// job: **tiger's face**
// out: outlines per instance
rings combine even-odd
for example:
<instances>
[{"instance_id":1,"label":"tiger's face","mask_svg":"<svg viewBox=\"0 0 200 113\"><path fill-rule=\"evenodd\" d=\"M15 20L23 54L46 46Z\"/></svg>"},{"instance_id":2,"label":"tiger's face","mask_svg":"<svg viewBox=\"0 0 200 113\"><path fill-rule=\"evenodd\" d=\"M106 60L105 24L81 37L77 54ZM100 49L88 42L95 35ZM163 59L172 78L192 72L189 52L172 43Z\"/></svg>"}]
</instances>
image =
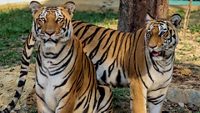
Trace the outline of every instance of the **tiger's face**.
<instances>
[{"instance_id":1,"label":"tiger's face","mask_svg":"<svg viewBox=\"0 0 200 113\"><path fill-rule=\"evenodd\" d=\"M39 2L33 1L30 4L30 8L32 9L33 21L33 26L32 31L35 36L37 40L44 44L45 47L47 48L51 48L55 47L57 43L62 42L66 42L71 36L73 31L71 22L72 14L75 8L75 4L72 2L68 2L63 5L64 6L56 7L50 7L42 6Z\"/></svg>"},{"instance_id":2,"label":"tiger's face","mask_svg":"<svg viewBox=\"0 0 200 113\"><path fill-rule=\"evenodd\" d=\"M176 28L181 21L181 19L180 15L176 15L178 14L171 16L170 20L155 20L153 19L149 16L147 20L147 25L145 39L146 45L150 54L150 57L154 59L155 60L162 60L166 59L171 56L174 52L177 44L178 44L178 35L176 29Z\"/></svg>"}]
</instances>

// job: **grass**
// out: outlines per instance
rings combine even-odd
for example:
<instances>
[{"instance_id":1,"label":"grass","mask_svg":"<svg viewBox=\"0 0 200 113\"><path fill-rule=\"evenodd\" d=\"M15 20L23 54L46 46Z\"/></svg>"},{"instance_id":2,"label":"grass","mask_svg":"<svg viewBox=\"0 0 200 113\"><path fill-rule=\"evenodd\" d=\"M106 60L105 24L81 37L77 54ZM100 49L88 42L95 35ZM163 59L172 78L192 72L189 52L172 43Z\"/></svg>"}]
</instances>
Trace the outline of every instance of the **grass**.
<instances>
[{"instance_id":1,"label":"grass","mask_svg":"<svg viewBox=\"0 0 200 113\"><path fill-rule=\"evenodd\" d=\"M18 64L20 60L20 51L17 51L18 49L22 47L23 44L20 38L23 35L27 35L31 28L31 15L29 11L27 10L12 10L8 12L4 12L0 13L0 26L3 26L1 27L0 28L0 63L1 61L0 66Z\"/></svg>"},{"instance_id":2,"label":"grass","mask_svg":"<svg viewBox=\"0 0 200 113\"><path fill-rule=\"evenodd\" d=\"M190 18L192 19L190 19L188 27L189 29L192 33L196 32L200 32L200 20L198 19L200 14L200 11L198 10L194 10L196 11L191 11L191 13ZM176 13L180 14L183 19L185 18L185 11L182 9L177 9Z\"/></svg>"}]
</instances>

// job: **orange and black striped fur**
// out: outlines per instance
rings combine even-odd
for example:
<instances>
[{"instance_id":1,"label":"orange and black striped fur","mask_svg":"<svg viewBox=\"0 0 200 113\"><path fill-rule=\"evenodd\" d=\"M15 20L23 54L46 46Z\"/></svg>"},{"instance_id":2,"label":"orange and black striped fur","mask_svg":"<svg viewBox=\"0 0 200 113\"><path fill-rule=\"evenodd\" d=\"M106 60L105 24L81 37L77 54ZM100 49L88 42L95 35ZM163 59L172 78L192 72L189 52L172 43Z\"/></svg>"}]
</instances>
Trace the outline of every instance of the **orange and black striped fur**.
<instances>
[{"instance_id":1,"label":"orange and black striped fur","mask_svg":"<svg viewBox=\"0 0 200 113\"><path fill-rule=\"evenodd\" d=\"M175 14L169 19L154 19L148 15L146 17L146 25L142 28L138 30L134 33L129 33L121 32L116 30L108 29L79 21L73 21L74 33L76 35L83 45L84 52L89 56L95 66L97 73L97 79L100 84L109 84L113 86L130 86L131 98L133 99L131 103L131 108L134 113L146 113L147 109L146 105L148 104L150 113L160 113L163 101L165 98L167 90L172 78L172 74L175 55L175 49L178 42L178 36L176 28L181 22L181 18L179 14Z\"/></svg>"},{"instance_id":2,"label":"orange and black striped fur","mask_svg":"<svg viewBox=\"0 0 200 113\"><path fill-rule=\"evenodd\" d=\"M0 113L9 113L14 107L22 92L25 81L25 76L27 75L30 59L34 45L37 42L39 45L36 60L36 83L35 90L36 88L37 105L38 113L97 113L112 112L112 108L111 104L112 100L112 94L111 89L107 86L102 85L98 85L96 79L96 72L94 67L92 63L83 51L82 45L77 38L73 35L73 29L71 19L75 5L73 2L68 2L62 6L54 7L50 7L42 6L39 2L33 1L30 4L30 8L32 9L33 17L33 23L32 32L27 39L24 50L22 60L22 64L18 87L16 91L15 97L8 107Z\"/></svg>"}]
</instances>

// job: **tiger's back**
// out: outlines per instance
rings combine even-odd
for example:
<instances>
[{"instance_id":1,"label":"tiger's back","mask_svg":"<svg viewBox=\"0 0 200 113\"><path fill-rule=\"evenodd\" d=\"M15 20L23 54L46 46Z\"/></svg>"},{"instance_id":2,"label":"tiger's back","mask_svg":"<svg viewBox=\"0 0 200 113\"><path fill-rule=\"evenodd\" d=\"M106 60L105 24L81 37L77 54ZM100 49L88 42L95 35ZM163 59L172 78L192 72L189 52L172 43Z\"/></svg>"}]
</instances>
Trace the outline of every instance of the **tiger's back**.
<instances>
[{"instance_id":1,"label":"tiger's back","mask_svg":"<svg viewBox=\"0 0 200 113\"><path fill-rule=\"evenodd\" d=\"M125 55L129 50L133 44L133 34L131 33L120 32L120 31L110 29L101 27L97 27L97 26L79 21L77 21L73 20L74 32L74 33L79 39L83 45L84 52L86 52L87 56L91 59L95 66L95 68L97 72L97 78L101 85L102 84L110 84L115 87L118 86L128 86L128 82L127 77L125 73L124 63Z\"/></svg>"}]
</instances>

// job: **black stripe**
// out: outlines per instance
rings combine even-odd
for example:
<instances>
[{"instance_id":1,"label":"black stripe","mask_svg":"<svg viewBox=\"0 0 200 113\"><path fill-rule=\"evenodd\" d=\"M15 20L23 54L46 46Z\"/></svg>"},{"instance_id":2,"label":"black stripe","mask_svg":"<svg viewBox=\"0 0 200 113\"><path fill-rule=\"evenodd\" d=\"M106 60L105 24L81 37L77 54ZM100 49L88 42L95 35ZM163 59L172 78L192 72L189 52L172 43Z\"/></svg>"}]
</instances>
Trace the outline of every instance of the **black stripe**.
<instances>
[{"instance_id":1,"label":"black stripe","mask_svg":"<svg viewBox=\"0 0 200 113\"><path fill-rule=\"evenodd\" d=\"M14 97L19 99L21 95L16 89L16 91Z\"/></svg>"},{"instance_id":2,"label":"black stripe","mask_svg":"<svg viewBox=\"0 0 200 113\"><path fill-rule=\"evenodd\" d=\"M13 109L15 107L16 103L15 104L14 100L13 100L9 103L10 109Z\"/></svg>"},{"instance_id":3,"label":"black stripe","mask_svg":"<svg viewBox=\"0 0 200 113\"><path fill-rule=\"evenodd\" d=\"M80 38L84 37L85 33L86 35L88 30L90 30L88 29L94 25L86 25L84 28L84 29L81 36L78 37L82 37Z\"/></svg>"},{"instance_id":4,"label":"black stripe","mask_svg":"<svg viewBox=\"0 0 200 113\"><path fill-rule=\"evenodd\" d=\"M166 88L170 85L169 84L166 86L162 87L152 90L150 90L150 92L155 91L161 90Z\"/></svg>"},{"instance_id":5,"label":"black stripe","mask_svg":"<svg viewBox=\"0 0 200 113\"><path fill-rule=\"evenodd\" d=\"M36 82L38 86L42 89L44 89L44 87L39 83L38 78L36 75Z\"/></svg>"},{"instance_id":6,"label":"black stripe","mask_svg":"<svg viewBox=\"0 0 200 113\"><path fill-rule=\"evenodd\" d=\"M29 58L31 57L27 55L26 47L22 48L24 49L23 52L23 54L22 54L26 59L27 60L31 59ZM22 58L24 59L23 56Z\"/></svg>"},{"instance_id":7,"label":"black stripe","mask_svg":"<svg viewBox=\"0 0 200 113\"><path fill-rule=\"evenodd\" d=\"M89 56L90 59L93 59L95 55L96 55L99 50L100 45L102 44L102 40L105 38L106 34L106 33L108 29L107 29L105 30L104 30L99 38L98 44L96 46L90 53Z\"/></svg>"},{"instance_id":8,"label":"black stripe","mask_svg":"<svg viewBox=\"0 0 200 113\"><path fill-rule=\"evenodd\" d=\"M114 68L115 60L114 60L112 64L111 62L111 64L108 68L108 75L110 78L111 72L112 72Z\"/></svg>"},{"instance_id":9,"label":"black stripe","mask_svg":"<svg viewBox=\"0 0 200 113\"><path fill-rule=\"evenodd\" d=\"M98 85L97 89L99 93L100 97L98 101L98 107L97 107L98 109L100 105L103 100L104 100L105 96L105 91L103 87L99 87Z\"/></svg>"},{"instance_id":10,"label":"black stripe","mask_svg":"<svg viewBox=\"0 0 200 113\"><path fill-rule=\"evenodd\" d=\"M9 113L11 112L7 109L9 108L5 108L3 111L3 112L0 113Z\"/></svg>"},{"instance_id":11,"label":"black stripe","mask_svg":"<svg viewBox=\"0 0 200 113\"><path fill-rule=\"evenodd\" d=\"M29 62L27 61L22 57L21 62L23 64L27 66L29 66Z\"/></svg>"},{"instance_id":12,"label":"black stripe","mask_svg":"<svg viewBox=\"0 0 200 113\"><path fill-rule=\"evenodd\" d=\"M84 113L88 113L89 106L87 106L87 108L82 112Z\"/></svg>"},{"instance_id":13,"label":"black stripe","mask_svg":"<svg viewBox=\"0 0 200 113\"><path fill-rule=\"evenodd\" d=\"M109 41L110 43L110 40L113 35L116 31L114 30L112 30L109 35L109 37L108 37L106 42L104 46L103 45L103 50L108 44ZM111 42L111 43L112 43L113 42Z\"/></svg>"},{"instance_id":14,"label":"black stripe","mask_svg":"<svg viewBox=\"0 0 200 113\"><path fill-rule=\"evenodd\" d=\"M25 71L21 70L20 73L20 78L27 75L28 73L28 71Z\"/></svg>"},{"instance_id":15,"label":"black stripe","mask_svg":"<svg viewBox=\"0 0 200 113\"><path fill-rule=\"evenodd\" d=\"M21 87L25 85L26 79L25 81L21 80L19 80L18 83L17 87Z\"/></svg>"},{"instance_id":16,"label":"black stripe","mask_svg":"<svg viewBox=\"0 0 200 113\"><path fill-rule=\"evenodd\" d=\"M136 71L137 69L137 76L138 74L142 82L146 89L148 89L148 87L142 78L142 76L140 72L139 67L137 67Z\"/></svg>"},{"instance_id":17,"label":"black stripe","mask_svg":"<svg viewBox=\"0 0 200 113\"><path fill-rule=\"evenodd\" d=\"M44 69L43 71L42 67L38 67L39 69L40 74L47 78L48 78L48 77L44 71L43 73Z\"/></svg>"},{"instance_id":18,"label":"black stripe","mask_svg":"<svg viewBox=\"0 0 200 113\"><path fill-rule=\"evenodd\" d=\"M76 105L75 110L79 108L83 103L85 101L86 97L85 97Z\"/></svg>"},{"instance_id":19,"label":"black stripe","mask_svg":"<svg viewBox=\"0 0 200 113\"><path fill-rule=\"evenodd\" d=\"M66 46L65 44L60 50L59 52L54 54L54 53L46 53L47 55L51 55L52 54L54 56L52 57L51 57L44 55L44 52L43 54L44 58L48 58L55 59L59 56Z\"/></svg>"},{"instance_id":20,"label":"black stripe","mask_svg":"<svg viewBox=\"0 0 200 113\"><path fill-rule=\"evenodd\" d=\"M148 63L146 58L145 56L145 61L148 74L149 77L154 84L154 81L149 71L150 70L148 66ZM146 54L148 54L147 52Z\"/></svg>"},{"instance_id":21,"label":"black stripe","mask_svg":"<svg viewBox=\"0 0 200 113\"><path fill-rule=\"evenodd\" d=\"M96 28L94 32L89 36L84 38L83 42L82 40L83 47L85 47L85 45L89 44L91 41L99 31L100 29L101 28Z\"/></svg>"},{"instance_id":22,"label":"black stripe","mask_svg":"<svg viewBox=\"0 0 200 113\"><path fill-rule=\"evenodd\" d=\"M106 77L107 79L106 74L106 72L105 69L101 78L101 79L105 84L106 82Z\"/></svg>"},{"instance_id":23,"label":"black stripe","mask_svg":"<svg viewBox=\"0 0 200 113\"><path fill-rule=\"evenodd\" d=\"M83 28L85 27L83 26L78 29L79 30L74 31L74 35L78 36L78 34L82 29ZM81 38L83 37L78 37Z\"/></svg>"},{"instance_id":24,"label":"black stripe","mask_svg":"<svg viewBox=\"0 0 200 113\"><path fill-rule=\"evenodd\" d=\"M116 38L115 42L114 45L115 43L113 52L112 57L113 57L116 50L116 46L117 47L120 34L120 32L118 32ZM120 48L120 47L119 46L119 48Z\"/></svg>"},{"instance_id":25,"label":"black stripe","mask_svg":"<svg viewBox=\"0 0 200 113\"><path fill-rule=\"evenodd\" d=\"M98 65L100 65L104 63L104 62L107 58L109 52L110 46L111 48L112 42L108 47L106 51L104 52L102 56L98 62Z\"/></svg>"},{"instance_id":26,"label":"black stripe","mask_svg":"<svg viewBox=\"0 0 200 113\"><path fill-rule=\"evenodd\" d=\"M120 86L121 82L121 73L119 69L118 72L116 80L118 85L116 86Z\"/></svg>"},{"instance_id":27,"label":"black stripe","mask_svg":"<svg viewBox=\"0 0 200 113\"><path fill-rule=\"evenodd\" d=\"M115 59L118 59L121 48L120 46L119 49L116 51L114 52L117 52L117 56L116 54L117 58ZM119 38L125 38L125 33L123 32L121 34L123 35ZM118 66L118 60L116 63L116 66ZM118 44L121 45L123 43Z\"/></svg>"},{"instance_id":28,"label":"black stripe","mask_svg":"<svg viewBox=\"0 0 200 113\"><path fill-rule=\"evenodd\" d=\"M162 95L155 97L154 98L149 96L150 97L147 97L148 102L149 101L153 100L151 101L156 100L164 96L163 93Z\"/></svg>"},{"instance_id":29,"label":"black stripe","mask_svg":"<svg viewBox=\"0 0 200 113\"><path fill-rule=\"evenodd\" d=\"M74 44L73 44L72 49L71 53L70 51L70 56L68 60L61 66L57 69L53 71L57 71L58 72L48 74L51 76L57 75L62 72L64 72L62 71L66 68L64 67L67 67L71 60L74 55L73 54L74 50L73 52L74 48ZM73 43L75 42L71 42ZM58 71L58 70L59 70L60 71Z\"/></svg>"},{"instance_id":30,"label":"black stripe","mask_svg":"<svg viewBox=\"0 0 200 113\"><path fill-rule=\"evenodd\" d=\"M36 92L36 96L40 98L40 100L41 100L46 104L45 100Z\"/></svg>"}]
</instances>

